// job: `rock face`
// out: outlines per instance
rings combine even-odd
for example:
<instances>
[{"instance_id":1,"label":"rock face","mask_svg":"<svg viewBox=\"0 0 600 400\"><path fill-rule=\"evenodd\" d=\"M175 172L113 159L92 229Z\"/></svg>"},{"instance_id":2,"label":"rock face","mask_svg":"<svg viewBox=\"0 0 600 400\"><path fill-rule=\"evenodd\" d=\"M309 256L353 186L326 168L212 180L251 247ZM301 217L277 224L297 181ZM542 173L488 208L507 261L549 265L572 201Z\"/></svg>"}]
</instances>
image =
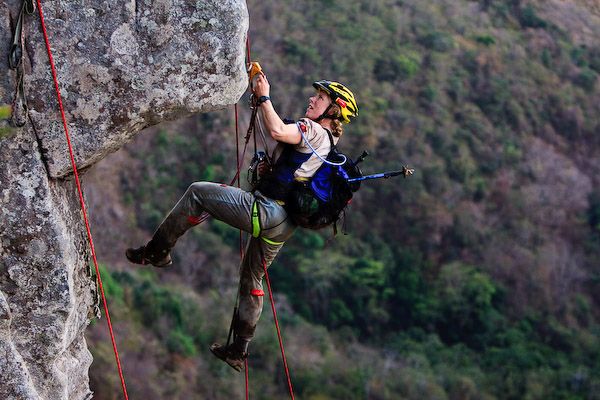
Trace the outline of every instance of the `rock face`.
<instances>
[{"instance_id":1,"label":"rock face","mask_svg":"<svg viewBox=\"0 0 600 400\"><path fill-rule=\"evenodd\" d=\"M24 80L30 112L22 117L28 122L21 128L9 128L6 120L0 122L0 368L0 399L91 399L87 372L92 359L82 335L94 312L96 285L89 266L89 251L52 80L39 17L37 12L25 17ZM78 169L88 167L119 148L143 128L165 120L235 104L245 90L244 47L248 18L245 2L238 0L191 1L187 0L88 1L63 0L43 2L43 10L55 61ZM11 42L11 27L15 26L21 2L8 0L0 4L1 68L7 72L0 79L0 105L12 103L18 75L8 68L7 57Z\"/></svg>"}]
</instances>

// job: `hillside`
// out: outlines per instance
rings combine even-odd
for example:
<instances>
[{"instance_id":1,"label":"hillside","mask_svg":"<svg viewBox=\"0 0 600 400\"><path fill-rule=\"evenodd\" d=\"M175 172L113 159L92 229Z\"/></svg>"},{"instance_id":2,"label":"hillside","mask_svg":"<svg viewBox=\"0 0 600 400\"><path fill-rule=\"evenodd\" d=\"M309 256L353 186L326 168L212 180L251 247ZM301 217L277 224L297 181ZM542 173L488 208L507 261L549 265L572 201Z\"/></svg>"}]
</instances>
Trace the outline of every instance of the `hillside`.
<instances>
[{"instance_id":1,"label":"hillside","mask_svg":"<svg viewBox=\"0 0 600 400\"><path fill-rule=\"evenodd\" d=\"M330 1L249 1L252 56L262 64L271 83L274 106L284 116L301 116L315 79L336 79L351 86L359 101L360 117L347 128L340 146L353 156L370 150L364 169L368 174L408 164L417 170L412 178L365 183L348 211L347 234L330 241L331 231L298 231L271 268L271 277L277 293L289 361L298 399L600 399L599 333L600 181L600 9L592 1L468 1L464 0ZM134 398L242 398L243 378L213 360L206 346L225 337L235 296L239 233L214 220L186 235L178 245L173 269L141 271L124 262L123 249L142 243L192 180L228 181L234 173L235 145L233 109L201 115L152 129L86 175L85 181L98 237L98 254L107 267L118 336L123 343L125 372ZM286 389L269 312L265 309L251 353L251 398L285 398ZM110 399L118 392L103 321L98 321L88 337L95 359L91 376L97 399ZM249 120L245 100L240 104L243 130Z\"/></svg>"}]
</instances>

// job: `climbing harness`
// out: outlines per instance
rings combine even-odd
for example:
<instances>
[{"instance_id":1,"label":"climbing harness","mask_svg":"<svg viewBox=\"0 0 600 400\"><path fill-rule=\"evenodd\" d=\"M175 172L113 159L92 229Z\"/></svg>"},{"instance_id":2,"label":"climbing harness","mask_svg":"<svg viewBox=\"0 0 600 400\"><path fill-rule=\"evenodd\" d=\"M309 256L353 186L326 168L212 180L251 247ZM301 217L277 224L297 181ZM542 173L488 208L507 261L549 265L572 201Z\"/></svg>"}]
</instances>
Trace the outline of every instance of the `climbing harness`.
<instances>
[{"instance_id":1,"label":"climbing harness","mask_svg":"<svg viewBox=\"0 0 600 400\"><path fill-rule=\"evenodd\" d=\"M24 29L23 28L25 15L32 15L35 11L35 3L31 0L24 0L21 7L14 30L11 47L9 53L9 68L16 71L16 81L15 90L12 103L12 107L11 124L16 127L21 127L26 124L28 112L28 108L25 90L24 75L23 56L25 45Z\"/></svg>"}]
</instances>

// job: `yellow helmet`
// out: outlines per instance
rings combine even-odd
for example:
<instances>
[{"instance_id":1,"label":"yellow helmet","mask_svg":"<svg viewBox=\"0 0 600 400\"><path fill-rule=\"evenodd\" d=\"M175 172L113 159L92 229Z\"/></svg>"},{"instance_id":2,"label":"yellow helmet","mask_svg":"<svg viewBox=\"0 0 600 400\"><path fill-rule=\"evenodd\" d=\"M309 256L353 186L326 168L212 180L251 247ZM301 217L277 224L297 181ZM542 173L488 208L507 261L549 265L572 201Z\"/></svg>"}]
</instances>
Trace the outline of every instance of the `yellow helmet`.
<instances>
[{"instance_id":1,"label":"yellow helmet","mask_svg":"<svg viewBox=\"0 0 600 400\"><path fill-rule=\"evenodd\" d=\"M331 98L332 102L340 106L341 114L339 118L343 123L350 123L350 117L354 117L358 116L358 105L352 92L347 87L340 83L326 80L321 80L313 83L313 85L316 89L325 91Z\"/></svg>"}]
</instances>

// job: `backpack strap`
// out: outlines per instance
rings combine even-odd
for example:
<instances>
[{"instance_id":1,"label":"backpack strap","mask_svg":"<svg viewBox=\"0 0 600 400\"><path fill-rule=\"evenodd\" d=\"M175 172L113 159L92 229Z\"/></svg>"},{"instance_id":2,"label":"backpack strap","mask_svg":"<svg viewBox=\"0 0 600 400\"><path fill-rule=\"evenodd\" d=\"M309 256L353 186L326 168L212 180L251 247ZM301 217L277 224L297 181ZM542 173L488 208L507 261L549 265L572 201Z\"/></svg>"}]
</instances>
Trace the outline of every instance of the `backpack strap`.
<instances>
[{"instance_id":1,"label":"backpack strap","mask_svg":"<svg viewBox=\"0 0 600 400\"><path fill-rule=\"evenodd\" d=\"M343 159L341 163L329 161L325 158L321 157L315 149L310 143L307 139L302 130L299 126L300 135L301 134L302 138L310 149L311 149L312 153L316 155L323 162L332 166L341 166L346 163L347 157L341 153L340 154ZM333 137L331 133L328 129L324 128L328 133L328 134L332 147L330 151L337 149L333 141Z\"/></svg>"},{"instance_id":2,"label":"backpack strap","mask_svg":"<svg viewBox=\"0 0 600 400\"><path fill-rule=\"evenodd\" d=\"M324 128L326 131L328 135L329 141L330 139L330 144L331 146L330 151L334 150L336 147L335 142L334 144L333 136L329 129L325 128Z\"/></svg>"}]
</instances>

